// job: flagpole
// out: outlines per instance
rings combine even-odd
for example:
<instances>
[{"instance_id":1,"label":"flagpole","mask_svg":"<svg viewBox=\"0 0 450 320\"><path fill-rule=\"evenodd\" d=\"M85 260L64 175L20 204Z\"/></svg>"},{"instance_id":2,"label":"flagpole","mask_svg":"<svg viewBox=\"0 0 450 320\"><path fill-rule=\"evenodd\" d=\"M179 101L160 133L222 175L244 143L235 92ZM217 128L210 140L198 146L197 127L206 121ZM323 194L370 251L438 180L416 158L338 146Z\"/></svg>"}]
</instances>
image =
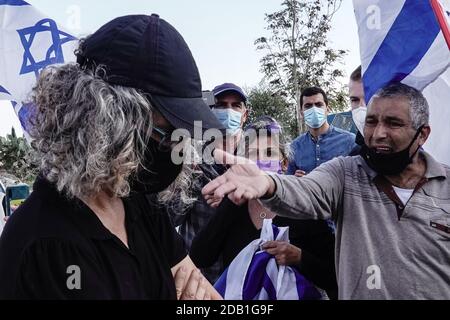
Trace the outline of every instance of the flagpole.
<instances>
[{"instance_id":1,"label":"flagpole","mask_svg":"<svg viewBox=\"0 0 450 320\"><path fill-rule=\"evenodd\" d=\"M447 44L450 51L450 26L448 22L448 20L445 15L444 9L439 2L439 0L430 0L431 5L436 16Z\"/></svg>"}]
</instances>

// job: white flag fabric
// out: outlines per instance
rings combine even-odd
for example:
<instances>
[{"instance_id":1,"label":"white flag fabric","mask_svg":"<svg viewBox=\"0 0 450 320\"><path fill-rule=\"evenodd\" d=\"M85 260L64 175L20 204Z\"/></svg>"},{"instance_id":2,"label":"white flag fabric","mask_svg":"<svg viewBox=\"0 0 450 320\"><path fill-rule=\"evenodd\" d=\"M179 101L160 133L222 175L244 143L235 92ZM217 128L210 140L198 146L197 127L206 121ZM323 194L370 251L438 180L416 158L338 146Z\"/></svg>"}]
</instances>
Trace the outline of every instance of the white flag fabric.
<instances>
[{"instance_id":1,"label":"white flag fabric","mask_svg":"<svg viewBox=\"0 0 450 320\"><path fill-rule=\"evenodd\" d=\"M448 141L442 137L450 137L448 94L450 88L447 74L450 64L450 17L450 0L353 0L359 35L361 60L366 103L377 90L391 82L401 82L423 91L430 105L431 118L430 122L432 131L429 141L425 146L426 150L440 161L450 165L450 149Z\"/></svg>"},{"instance_id":2,"label":"white flag fabric","mask_svg":"<svg viewBox=\"0 0 450 320\"><path fill-rule=\"evenodd\" d=\"M301 300L322 299L327 295L322 293L310 282L306 279L294 268L287 266L278 266L273 256L260 248L264 242L274 240L285 241L289 241L288 231L288 227L277 227L272 224L272 219L265 219L263 225L260 238L251 242L248 246L244 248L232 262L217 281L215 287L225 300Z\"/></svg>"},{"instance_id":3,"label":"white flag fabric","mask_svg":"<svg viewBox=\"0 0 450 320\"><path fill-rule=\"evenodd\" d=\"M430 121L432 128L432 133L429 139L425 145L425 149L429 151L439 161L448 165L450 165L450 90L450 68L434 82L425 88L423 92L429 103L437 112L431 112L430 117Z\"/></svg>"},{"instance_id":4,"label":"white flag fabric","mask_svg":"<svg viewBox=\"0 0 450 320\"><path fill-rule=\"evenodd\" d=\"M27 118L30 111L30 106L24 103L28 101L29 95L41 70L48 65L71 61L75 61L74 51L77 39L63 30L54 20L46 16L24 1L20 0L0 0L0 100L11 100L25 132L27 131Z\"/></svg>"}]
</instances>

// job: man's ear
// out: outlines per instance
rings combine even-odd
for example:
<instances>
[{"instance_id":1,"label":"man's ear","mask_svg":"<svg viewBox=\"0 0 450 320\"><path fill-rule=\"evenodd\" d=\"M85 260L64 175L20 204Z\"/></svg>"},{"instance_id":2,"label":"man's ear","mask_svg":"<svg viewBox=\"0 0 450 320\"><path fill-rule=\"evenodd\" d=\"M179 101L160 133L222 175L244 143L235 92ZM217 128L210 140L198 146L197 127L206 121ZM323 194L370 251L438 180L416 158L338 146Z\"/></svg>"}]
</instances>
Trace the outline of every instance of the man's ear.
<instances>
[{"instance_id":1,"label":"man's ear","mask_svg":"<svg viewBox=\"0 0 450 320\"><path fill-rule=\"evenodd\" d=\"M304 113L302 109L300 109L299 114L299 120L304 120Z\"/></svg>"},{"instance_id":2,"label":"man's ear","mask_svg":"<svg viewBox=\"0 0 450 320\"><path fill-rule=\"evenodd\" d=\"M303 118L304 117L304 113L303 108L302 106L298 106L298 114Z\"/></svg>"},{"instance_id":3,"label":"man's ear","mask_svg":"<svg viewBox=\"0 0 450 320\"><path fill-rule=\"evenodd\" d=\"M419 140L419 145L423 146L429 137L429 136L431 132L431 127L429 125L425 125L421 130L420 134L419 135L418 142Z\"/></svg>"}]
</instances>

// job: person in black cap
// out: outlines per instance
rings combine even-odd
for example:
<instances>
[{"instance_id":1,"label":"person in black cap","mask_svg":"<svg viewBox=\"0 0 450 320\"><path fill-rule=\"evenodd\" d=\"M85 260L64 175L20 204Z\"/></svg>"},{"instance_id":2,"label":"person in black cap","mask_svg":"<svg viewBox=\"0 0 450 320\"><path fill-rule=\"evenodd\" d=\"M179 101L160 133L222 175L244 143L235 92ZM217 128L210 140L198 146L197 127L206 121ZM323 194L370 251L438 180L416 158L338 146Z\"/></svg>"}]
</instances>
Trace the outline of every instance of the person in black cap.
<instances>
[{"instance_id":1,"label":"person in black cap","mask_svg":"<svg viewBox=\"0 0 450 320\"><path fill-rule=\"evenodd\" d=\"M196 126L203 130L210 128L224 129L202 99L200 77L193 57L181 35L169 24L155 15L130 15L115 19L81 42L77 54L77 63L50 67L43 70L33 91L32 100L35 106L31 120L33 145L39 155L40 174L34 185L32 194L9 220L0 239L0 299L213 299L221 297L203 277L187 255L183 242L172 226L167 215L148 203L144 194L160 192L174 181L183 166L172 161L173 144L170 139L173 130L180 128L192 134Z\"/></svg>"}]
</instances>

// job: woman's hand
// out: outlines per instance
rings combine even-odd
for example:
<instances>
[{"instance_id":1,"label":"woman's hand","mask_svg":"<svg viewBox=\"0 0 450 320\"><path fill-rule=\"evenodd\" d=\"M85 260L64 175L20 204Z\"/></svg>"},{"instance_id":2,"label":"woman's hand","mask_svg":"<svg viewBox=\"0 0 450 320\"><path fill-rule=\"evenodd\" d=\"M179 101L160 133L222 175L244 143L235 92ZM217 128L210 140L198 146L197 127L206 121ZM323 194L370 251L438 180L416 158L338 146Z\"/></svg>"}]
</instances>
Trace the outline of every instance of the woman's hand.
<instances>
[{"instance_id":1,"label":"woman's hand","mask_svg":"<svg viewBox=\"0 0 450 320\"><path fill-rule=\"evenodd\" d=\"M274 256L278 265L292 265L299 264L301 260L302 254L302 250L299 248L291 244L286 241L268 241L262 245L262 249L267 250L265 251Z\"/></svg>"},{"instance_id":2,"label":"woman's hand","mask_svg":"<svg viewBox=\"0 0 450 320\"><path fill-rule=\"evenodd\" d=\"M221 300L223 299L215 289L196 267L188 255L187 257L171 269L174 277L175 284L178 300Z\"/></svg>"},{"instance_id":3,"label":"woman's hand","mask_svg":"<svg viewBox=\"0 0 450 320\"><path fill-rule=\"evenodd\" d=\"M192 271L188 279L187 278L188 275L185 267L180 267L174 277L177 295L177 300L211 300L211 294L207 289L207 281L198 269Z\"/></svg>"}]
</instances>

